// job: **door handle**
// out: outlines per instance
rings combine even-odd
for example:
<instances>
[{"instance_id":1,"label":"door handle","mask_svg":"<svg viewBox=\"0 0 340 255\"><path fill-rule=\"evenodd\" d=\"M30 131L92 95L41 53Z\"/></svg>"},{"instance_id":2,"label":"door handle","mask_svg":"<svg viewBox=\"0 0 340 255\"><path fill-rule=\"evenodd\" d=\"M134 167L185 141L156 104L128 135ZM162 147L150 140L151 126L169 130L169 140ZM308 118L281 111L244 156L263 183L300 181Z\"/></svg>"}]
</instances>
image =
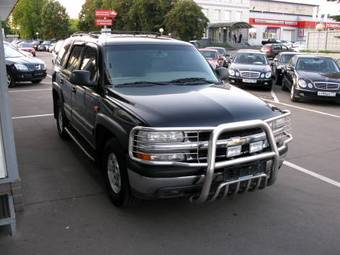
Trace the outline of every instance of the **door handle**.
<instances>
[{"instance_id":1,"label":"door handle","mask_svg":"<svg viewBox=\"0 0 340 255\"><path fill-rule=\"evenodd\" d=\"M76 93L77 90L76 87L72 87L72 93Z\"/></svg>"}]
</instances>

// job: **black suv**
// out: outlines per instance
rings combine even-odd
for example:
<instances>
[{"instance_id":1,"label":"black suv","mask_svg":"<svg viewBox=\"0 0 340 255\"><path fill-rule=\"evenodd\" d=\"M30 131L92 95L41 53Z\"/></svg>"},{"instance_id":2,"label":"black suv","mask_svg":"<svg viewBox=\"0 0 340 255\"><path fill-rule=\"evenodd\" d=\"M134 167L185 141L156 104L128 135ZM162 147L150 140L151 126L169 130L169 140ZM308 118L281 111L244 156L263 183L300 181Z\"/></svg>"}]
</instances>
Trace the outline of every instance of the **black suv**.
<instances>
[{"instance_id":1,"label":"black suv","mask_svg":"<svg viewBox=\"0 0 340 255\"><path fill-rule=\"evenodd\" d=\"M145 199L184 197L196 202L211 201L228 195L261 189L274 183L288 149L287 144L292 138L289 128L289 112L280 110L241 90L220 81L226 77L226 69L222 67L214 71L194 46L188 43L154 35L115 34L117 35L90 35L76 36L65 43L53 77L53 89L54 111L59 134L62 138L71 137L90 158L97 161L105 174L109 194L116 206L125 206L135 197Z\"/></svg>"}]
</instances>

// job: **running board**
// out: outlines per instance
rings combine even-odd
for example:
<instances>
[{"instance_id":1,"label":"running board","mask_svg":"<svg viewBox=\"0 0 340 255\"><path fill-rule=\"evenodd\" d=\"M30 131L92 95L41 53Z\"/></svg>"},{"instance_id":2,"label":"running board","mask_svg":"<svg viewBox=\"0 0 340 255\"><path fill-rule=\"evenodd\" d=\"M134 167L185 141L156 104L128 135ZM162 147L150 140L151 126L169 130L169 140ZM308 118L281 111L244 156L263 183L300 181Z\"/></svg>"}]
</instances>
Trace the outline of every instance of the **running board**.
<instances>
[{"instance_id":1,"label":"running board","mask_svg":"<svg viewBox=\"0 0 340 255\"><path fill-rule=\"evenodd\" d=\"M93 153L91 153L89 148L85 148L90 146L85 146L86 142L81 140L85 140L80 137L80 135L76 134L76 131L72 132L71 129L67 128L65 128L66 133L70 136L70 137L78 146L82 151L90 160L95 161L95 157L91 155L95 154Z\"/></svg>"}]
</instances>

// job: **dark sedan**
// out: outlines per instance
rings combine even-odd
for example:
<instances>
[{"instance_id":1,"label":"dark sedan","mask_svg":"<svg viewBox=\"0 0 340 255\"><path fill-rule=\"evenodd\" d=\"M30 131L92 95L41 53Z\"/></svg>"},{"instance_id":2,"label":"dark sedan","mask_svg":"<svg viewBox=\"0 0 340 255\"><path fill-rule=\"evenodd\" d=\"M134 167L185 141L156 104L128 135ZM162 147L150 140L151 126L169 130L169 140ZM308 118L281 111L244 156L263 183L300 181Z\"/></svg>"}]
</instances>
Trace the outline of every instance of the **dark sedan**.
<instances>
[{"instance_id":1,"label":"dark sedan","mask_svg":"<svg viewBox=\"0 0 340 255\"><path fill-rule=\"evenodd\" d=\"M283 53L279 53L274 59L272 64L273 68L273 73L275 78L275 82L273 82L277 85L281 85L282 83L282 81L283 71L285 67L291 59L293 57L298 54L295 52L281 52Z\"/></svg>"},{"instance_id":2,"label":"dark sedan","mask_svg":"<svg viewBox=\"0 0 340 255\"><path fill-rule=\"evenodd\" d=\"M6 45L4 45L7 76L8 86L10 87L14 86L17 81L30 81L33 83L38 83L46 77L46 66L44 62L38 59L32 57L28 57L16 50Z\"/></svg>"},{"instance_id":3,"label":"dark sedan","mask_svg":"<svg viewBox=\"0 0 340 255\"><path fill-rule=\"evenodd\" d=\"M288 64L284 72L282 83L283 88L291 90L290 96L292 101L298 101L305 98L329 100L340 102L340 69L335 60L329 57L315 56L297 55L292 58Z\"/></svg>"},{"instance_id":4,"label":"dark sedan","mask_svg":"<svg viewBox=\"0 0 340 255\"><path fill-rule=\"evenodd\" d=\"M241 50L236 53L236 55L231 64L228 71L229 75L229 82L232 84L237 84L242 85L242 84L254 86L260 86L270 90L272 86L272 72L271 67L267 58L263 53L257 51L249 50Z\"/></svg>"}]
</instances>

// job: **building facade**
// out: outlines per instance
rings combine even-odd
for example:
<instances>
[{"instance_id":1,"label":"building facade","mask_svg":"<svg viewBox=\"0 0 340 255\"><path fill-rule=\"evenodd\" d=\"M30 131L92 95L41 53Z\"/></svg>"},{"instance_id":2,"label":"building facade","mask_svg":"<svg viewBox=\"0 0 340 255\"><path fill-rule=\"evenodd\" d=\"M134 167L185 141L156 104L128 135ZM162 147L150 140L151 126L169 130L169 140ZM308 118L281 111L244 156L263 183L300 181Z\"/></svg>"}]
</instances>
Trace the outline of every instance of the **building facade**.
<instances>
[{"instance_id":1,"label":"building facade","mask_svg":"<svg viewBox=\"0 0 340 255\"><path fill-rule=\"evenodd\" d=\"M234 44L235 42L234 38L236 37L238 42L241 33L241 41L243 42L247 41L248 34L249 8L250 0L194 0L202 9L203 12L209 20L209 25L207 30L204 36L209 39L215 43L221 44L225 43Z\"/></svg>"}]
</instances>

